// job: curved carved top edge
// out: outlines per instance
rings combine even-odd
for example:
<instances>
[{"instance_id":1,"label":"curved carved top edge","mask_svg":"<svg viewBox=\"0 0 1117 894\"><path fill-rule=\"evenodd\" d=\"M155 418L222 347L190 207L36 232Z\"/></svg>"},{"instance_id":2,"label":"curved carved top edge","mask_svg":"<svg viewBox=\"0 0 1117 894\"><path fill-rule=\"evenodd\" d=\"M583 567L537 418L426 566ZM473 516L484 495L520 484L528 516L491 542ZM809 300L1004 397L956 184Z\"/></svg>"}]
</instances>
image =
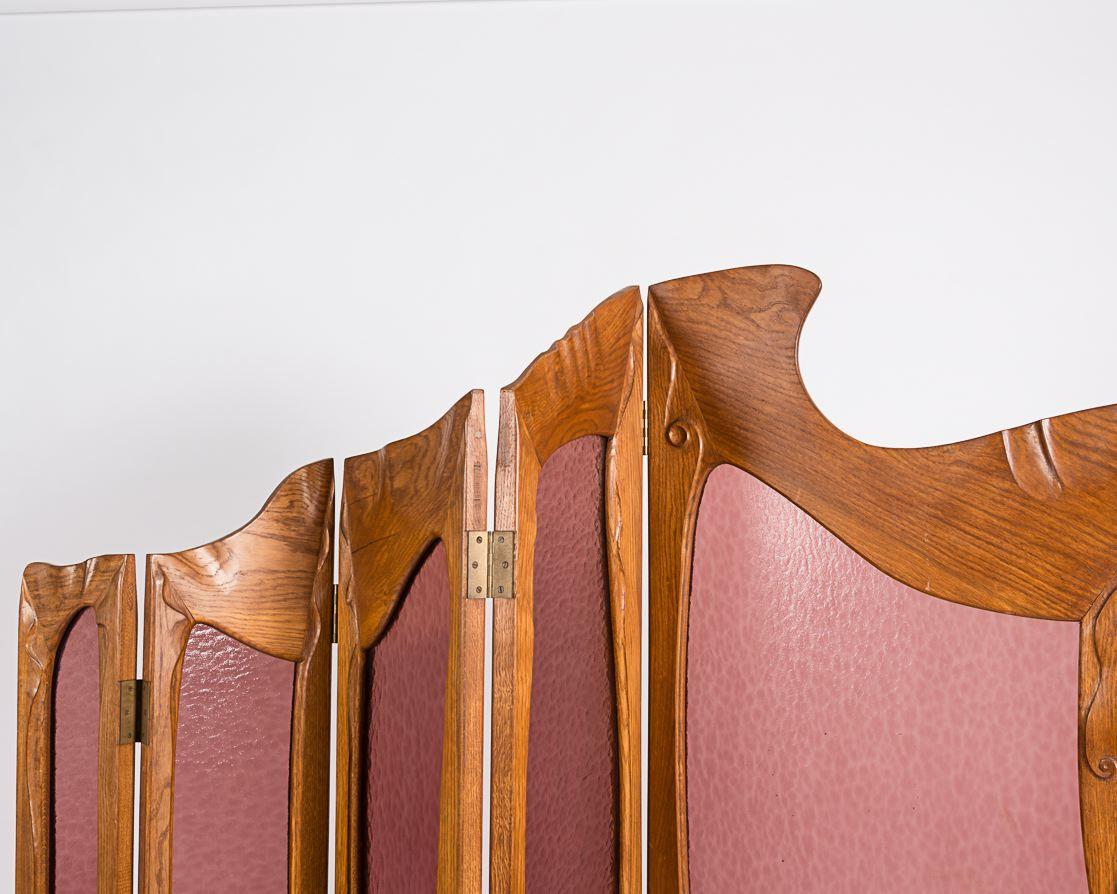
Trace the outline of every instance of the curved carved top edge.
<instances>
[{"instance_id":1,"label":"curved carved top edge","mask_svg":"<svg viewBox=\"0 0 1117 894\"><path fill-rule=\"evenodd\" d=\"M213 547L244 533L248 533L266 518L283 496L293 490L296 485L313 476L329 472L329 477L332 482L333 458L325 458L305 464L286 475L274 488L253 516L241 525L228 533L196 546L173 551L168 551L148 554L149 560L186 554ZM315 528L316 524L307 527Z\"/></svg>"},{"instance_id":2,"label":"curved carved top edge","mask_svg":"<svg viewBox=\"0 0 1117 894\"><path fill-rule=\"evenodd\" d=\"M625 366L633 363L635 343L642 338L643 305L638 287L630 286L615 293L595 307L586 317L532 361L515 381L501 389L503 413L506 406L505 396L511 394L525 439L523 444L532 446L540 465L561 445L586 435L612 436L632 386ZM564 413L555 413L555 404L563 405Z\"/></svg>"},{"instance_id":3,"label":"curved carved top edge","mask_svg":"<svg viewBox=\"0 0 1117 894\"><path fill-rule=\"evenodd\" d=\"M696 280L710 280L747 273L759 275L793 275L801 278L802 295L793 302L790 320L794 325L784 330L793 334L795 379L804 399L809 401L817 416L828 424L835 434L854 443L874 450L891 451L923 451L962 446L1000 435L1026 432L1042 426L1048 428L1053 421L1101 411L1117 411L1117 403L1099 405L1027 422L1007 429L997 430L957 441L916 447L896 447L874 444L860 440L834 424L814 402L802 376L798 355L799 339L808 317L821 293L822 281L818 275L806 268L783 264L773 264L733 268L666 281L649 287L649 307L656 305L661 309L666 308L666 317L662 322L665 332L670 333L670 310L674 289L686 286ZM772 310L774 306L764 309Z\"/></svg>"},{"instance_id":4,"label":"curved carved top edge","mask_svg":"<svg viewBox=\"0 0 1117 894\"><path fill-rule=\"evenodd\" d=\"M204 624L269 655L292 661L302 659L313 618L315 582L322 562L323 532L332 527L333 459L324 459L301 467L283 478L253 518L230 534L196 548L148 556L149 588L170 607L186 618L189 624Z\"/></svg>"},{"instance_id":5,"label":"curved carved top edge","mask_svg":"<svg viewBox=\"0 0 1117 894\"><path fill-rule=\"evenodd\" d=\"M1031 616L1077 621L1117 572L1117 519L1105 508L1117 502L1117 406L1095 408L956 443L922 448L875 447L842 433L813 405L798 368L798 335L821 286L818 276L801 268L774 265L730 270L662 283L650 289L650 299L705 418L712 449L723 459L753 474L791 500L882 571L925 593L973 606Z\"/></svg>"},{"instance_id":6,"label":"curved carved top edge","mask_svg":"<svg viewBox=\"0 0 1117 894\"><path fill-rule=\"evenodd\" d=\"M415 435L394 441L379 450L345 459L342 510L345 526L342 548L349 572L343 602L355 614L358 627L357 644L362 650L373 646L383 633L415 572L438 540L452 548L454 533L460 534L463 505L469 496L463 492L470 435L484 443L483 392L475 388L464 395L439 419Z\"/></svg>"}]
</instances>

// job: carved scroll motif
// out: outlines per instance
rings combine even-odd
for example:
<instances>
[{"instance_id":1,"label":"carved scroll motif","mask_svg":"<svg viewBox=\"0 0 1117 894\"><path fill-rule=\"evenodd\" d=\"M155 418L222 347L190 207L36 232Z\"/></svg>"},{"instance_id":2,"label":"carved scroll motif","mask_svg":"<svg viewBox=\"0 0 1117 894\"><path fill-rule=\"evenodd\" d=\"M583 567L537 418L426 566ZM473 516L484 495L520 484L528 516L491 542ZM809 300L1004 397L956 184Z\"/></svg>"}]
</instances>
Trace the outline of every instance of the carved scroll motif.
<instances>
[{"instance_id":1,"label":"carved scroll motif","mask_svg":"<svg viewBox=\"0 0 1117 894\"><path fill-rule=\"evenodd\" d=\"M1082 621L1081 626L1082 643L1081 656L1082 692L1093 692L1081 711L1079 741L1083 762L1097 779L1110 782L1117 774L1117 675L1114 671L1117 660L1117 609L1112 601L1113 590L1102 596Z\"/></svg>"}]
</instances>

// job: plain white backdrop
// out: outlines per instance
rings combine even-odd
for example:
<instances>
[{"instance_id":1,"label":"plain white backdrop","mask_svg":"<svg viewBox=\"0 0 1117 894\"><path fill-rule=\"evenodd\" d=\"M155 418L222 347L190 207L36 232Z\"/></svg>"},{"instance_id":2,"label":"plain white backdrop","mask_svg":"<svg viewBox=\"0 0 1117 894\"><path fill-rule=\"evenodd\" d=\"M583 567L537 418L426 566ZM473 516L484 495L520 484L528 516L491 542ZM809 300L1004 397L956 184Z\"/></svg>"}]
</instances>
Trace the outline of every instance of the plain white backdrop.
<instances>
[{"instance_id":1,"label":"plain white backdrop","mask_svg":"<svg viewBox=\"0 0 1117 894\"><path fill-rule=\"evenodd\" d=\"M105 552L166 552L205 543L245 522L284 474L309 460L362 453L425 427L471 386L489 389L490 452L495 448L495 391L606 295L623 286L743 264L785 262L813 268L825 285L802 338L803 375L820 408L855 437L905 447L953 440L1117 400L1111 345L1117 314L1110 266L1117 206L1114 31L1117 11L1111 4L1002 2L590 2L537 0L326 7L0 16L0 456L0 580L9 597L0 635L0 711L10 721L0 752L0 879L12 877L16 611L20 570L33 559L65 564Z\"/></svg>"}]
</instances>

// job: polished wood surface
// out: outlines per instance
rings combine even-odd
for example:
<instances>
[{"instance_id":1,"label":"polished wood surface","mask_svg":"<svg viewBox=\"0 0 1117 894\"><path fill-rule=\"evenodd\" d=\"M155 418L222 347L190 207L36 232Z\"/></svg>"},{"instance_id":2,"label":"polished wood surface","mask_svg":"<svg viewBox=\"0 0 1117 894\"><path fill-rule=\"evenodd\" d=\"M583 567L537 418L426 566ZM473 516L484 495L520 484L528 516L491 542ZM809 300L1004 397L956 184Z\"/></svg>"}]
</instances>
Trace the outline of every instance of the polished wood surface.
<instances>
[{"instance_id":1,"label":"polished wood surface","mask_svg":"<svg viewBox=\"0 0 1117 894\"><path fill-rule=\"evenodd\" d=\"M119 745L119 681L134 678L136 651L136 606L135 561L132 555L106 555L68 566L31 563L23 573L19 610L17 687L16 850L15 890L20 894L49 894L51 887L52 839L51 795L52 777L52 706L56 664L60 645L74 618L84 609L92 608L98 629L99 665L97 889L100 894L123 894L132 890L134 745Z\"/></svg>"},{"instance_id":2,"label":"polished wood surface","mask_svg":"<svg viewBox=\"0 0 1117 894\"><path fill-rule=\"evenodd\" d=\"M361 891L361 793L366 667L370 653L389 625L415 571L437 541L445 545L450 579L450 644L445 710L438 860L438 891L471 893L481 890L481 854L485 601L465 597L465 531L485 528L487 509L487 468L483 392L473 390L458 401L439 421L421 433L345 461L341 517L338 646L338 694L336 878L338 894Z\"/></svg>"},{"instance_id":3,"label":"polished wood surface","mask_svg":"<svg viewBox=\"0 0 1117 894\"><path fill-rule=\"evenodd\" d=\"M493 894L525 890L525 831L533 637L533 549L536 532L535 500L542 466L559 447L586 435L606 436L605 495L608 569L616 694L619 768L619 891L631 894L640 890L640 622L642 495L642 306L638 289L631 287L613 295L533 362L519 378L501 391L496 475L494 530L516 530L514 600L494 599L490 877Z\"/></svg>"},{"instance_id":4,"label":"polished wood surface","mask_svg":"<svg viewBox=\"0 0 1117 894\"><path fill-rule=\"evenodd\" d=\"M149 894L171 892L175 749L182 664L191 627L202 623L269 655L296 663L292 724L288 832L288 887L291 892L322 892L327 886L328 849L330 694L333 546L333 461L324 459L295 471L280 484L254 519L236 532L203 546L174 553L148 556L145 607L144 674L149 705L141 764L140 833L140 891Z\"/></svg>"},{"instance_id":5,"label":"polished wood surface","mask_svg":"<svg viewBox=\"0 0 1117 894\"><path fill-rule=\"evenodd\" d=\"M1112 892L1117 884L1117 797L1113 789L1117 728L1112 669L1116 657L1106 603L1117 581L1117 407L1111 406L1058 417L960 443L920 449L883 448L864 444L842 433L817 410L803 386L796 361L799 332L821 285L816 275L796 267L768 266L725 271L666 282L649 290L650 720L649 891L688 891L685 756L685 694L687 614L695 523L703 485L711 469L726 462L749 472L795 503L883 572L924 593L971 606L1032 617L1083 622L1080 771L1087 866L1092 892Z\"/></svg>"}]
</instances>

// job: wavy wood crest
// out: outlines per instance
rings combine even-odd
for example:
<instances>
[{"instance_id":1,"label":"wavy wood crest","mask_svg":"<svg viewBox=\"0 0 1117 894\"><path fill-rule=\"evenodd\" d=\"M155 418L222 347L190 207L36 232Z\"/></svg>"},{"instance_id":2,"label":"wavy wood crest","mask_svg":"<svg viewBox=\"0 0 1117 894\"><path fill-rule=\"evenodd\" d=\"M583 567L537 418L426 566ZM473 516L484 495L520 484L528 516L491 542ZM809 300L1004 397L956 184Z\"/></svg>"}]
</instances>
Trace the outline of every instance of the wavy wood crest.
<instances>
[{"instance_id":1,"label":"wavy wood crest","mask_svg":"<svg viewBox=\"0 0 1117 894\"><path fill-rule=\"evenodd\" d=\"M841 433L814 406L800 378L796 354L800 330L821 286L818 277L800 267L762 266L689 277L651 287L649 306L649 457L651 600L650 762L649 877L651 891L686 891L685 687L687 608L698 502L709 471L724 461L749 472L796 504L879 569L923 593L971 606L1037 618L1083 621L1080 772L1085 846L1091 891L1113 892L1117 878L1117 688L1112 671L1117 654L1109 601L1117 576L1117 405L1070 414L955 444L911 450L870 446Z\"/></svg>"},{"instance_id":2,"label":"wavy wood crest","mask_svg":"<svg viewBox=\"0 0 1117 894\"><path fill-rule=\"evenodd\" d=\"M132 891L133 745L119 745L119 681L135 676L136 634L135 559L130 555L106 555L68 566L33 563L24 570L20 601L18 638L16 814L16 890L22 894L50 894L53 844L51 815L53 698L56 662L64 636L77 615L87 607L93 610L98 632L99 676L97 864L98 892L107 894Z\"/></svg>"},{"instance_id":3,"label":"wavy wood crest","mask_svg":"<svg viewBox=\"0 0 1117 894\"><path fill-rule=\"evenodd\" d=\"M465 598L465 530L485 528L487 509L487 464L482 391L472 391L459 400L438 422L417 435L392 443L378 451L345 460L341 518L338 647L337 891L341 894L360 891L361 788L366 668L370 653L389 625L417 569L436 541L444 543L449 566L451 639L446 697L439 835L438 890L445 893L481 891L481 849L485 602Z\"/></svg>"},{"instance_id":4,"label":"wavy wood crest","mask_svg":"<svg viewBox=\"0 0 1117 894\"><path fill-rule=\"evenodd\" d=\"M490 881L493 894L524 891L527 776L533 649L533 552L536 534L536 493L543 464L558 448L587 434L607 437L605 487L607 562L612 626L619 765L619 891L630 893L640 891L640 643L642 416L642 304L638 289L632 286L613 295L539 357L514 382L501 390L495 497L495 530L516 530L514 600L494 600Z\"/></svg>"},{"instance_id":5,"label":"wavy wood crest","mask_svg":"<svg viewBox=\"0 0 1117 894\"><path fill-rule=\"evenodd\" d=\"M319 892L326 889L328 861L329 710L332 598L333 461L323 460L298 469L281 482L255 518L237 531L209 544L175 553L148 556L145 607L144 673L149 701L141 763L140 890L148 894L171 892L175 752L182 667L191 627L202 623L269 655L296 663L292 724L288 834L288 885L290 892Z\"/></svg>"}]
</instances>

